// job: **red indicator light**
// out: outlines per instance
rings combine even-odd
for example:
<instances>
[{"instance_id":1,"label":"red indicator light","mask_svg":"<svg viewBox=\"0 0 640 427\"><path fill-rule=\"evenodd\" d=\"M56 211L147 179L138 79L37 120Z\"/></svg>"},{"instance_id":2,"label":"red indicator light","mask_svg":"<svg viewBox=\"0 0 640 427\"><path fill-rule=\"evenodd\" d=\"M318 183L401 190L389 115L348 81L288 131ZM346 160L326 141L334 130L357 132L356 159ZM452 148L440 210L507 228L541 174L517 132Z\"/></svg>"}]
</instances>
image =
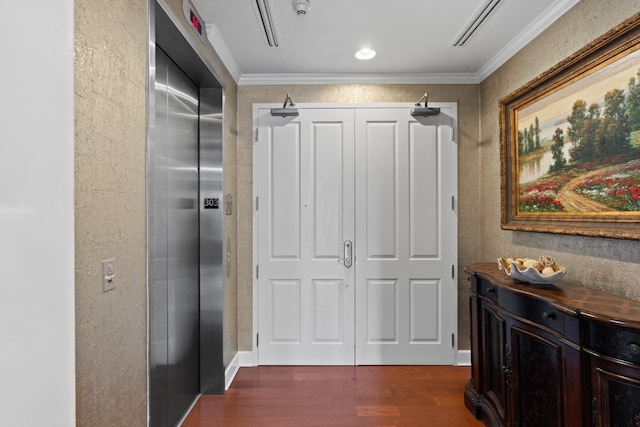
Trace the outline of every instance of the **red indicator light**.
<instances>
[{"instance_id":1,"label":"red indicator light","mask_svg":"<svg viewBox=\"0 0 640 427\"><path fill-rule=\"evenodd\" d=\"M193 12L193 11L190 10L190 19L192 24L196 30L200 34L202 34L202 27L198 18Z\"/></svg>"}]
</instances>

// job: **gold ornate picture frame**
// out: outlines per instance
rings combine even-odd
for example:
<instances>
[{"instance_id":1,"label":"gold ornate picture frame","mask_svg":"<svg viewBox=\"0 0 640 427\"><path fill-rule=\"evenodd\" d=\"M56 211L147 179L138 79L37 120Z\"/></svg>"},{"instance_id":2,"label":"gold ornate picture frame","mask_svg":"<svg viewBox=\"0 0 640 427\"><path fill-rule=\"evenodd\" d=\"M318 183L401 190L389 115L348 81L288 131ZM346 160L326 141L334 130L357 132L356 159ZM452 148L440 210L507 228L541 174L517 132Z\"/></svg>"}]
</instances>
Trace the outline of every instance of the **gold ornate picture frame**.
<instances>
[{"instance_id":1,"label":"gold ornate picture frame","mask_svg":"<svg viewBox=\"0 0 640 427\"><path fill-rule=\"evenodd\" d=\"M631 239L640 239L640 13L635 15L501 100L499 106L501 142L501 224L503 229Z\"/></svg>"}]
</instances>

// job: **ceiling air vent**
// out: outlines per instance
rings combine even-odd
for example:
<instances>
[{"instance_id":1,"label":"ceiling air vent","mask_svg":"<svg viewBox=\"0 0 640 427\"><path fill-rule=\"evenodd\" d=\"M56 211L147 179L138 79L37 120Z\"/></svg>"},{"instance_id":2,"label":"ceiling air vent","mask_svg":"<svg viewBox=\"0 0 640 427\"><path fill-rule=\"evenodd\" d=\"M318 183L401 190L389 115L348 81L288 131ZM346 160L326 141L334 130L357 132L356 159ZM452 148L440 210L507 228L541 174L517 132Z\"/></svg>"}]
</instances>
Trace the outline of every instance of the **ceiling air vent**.
<instances>
[{"instance_id":1,"label":"ceiling air vent","mask_svg":"<svg viewBox=\"0 0 640 427\"><path fill-rule=\"evenodd\" d=\"M268 0L255 0L255 2L261 22L267 43L271 47L278 47L279 43L276 34L275 28L269 6Z\"/></svg>"},{"instance_id":2,"label":"ceiling air vent","mask_svg":"<svg viewBox=\"0 0 640 427\"><path fill-rule=\"evenodd\" d=\"M495 9L502 0L487 0L476 12L474 16L458 34L454 40L453 46L461 47L471 38Z\"/></svg>"}]
</instances>

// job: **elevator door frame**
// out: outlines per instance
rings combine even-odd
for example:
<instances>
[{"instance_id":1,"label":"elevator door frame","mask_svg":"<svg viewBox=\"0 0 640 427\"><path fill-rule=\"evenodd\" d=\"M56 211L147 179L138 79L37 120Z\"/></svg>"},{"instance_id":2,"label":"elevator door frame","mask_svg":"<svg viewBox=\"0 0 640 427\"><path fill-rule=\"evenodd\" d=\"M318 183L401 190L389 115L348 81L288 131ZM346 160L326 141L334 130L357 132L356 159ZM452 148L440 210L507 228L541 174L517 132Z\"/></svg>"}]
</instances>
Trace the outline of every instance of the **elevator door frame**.
<instances>
[{"instance_id":1,"label":"elevator door frame","mask_svg":"<svg viewBox=\"0 0 640 427\"><path fill-rule=\"evenodd\" d=\"M150 165L156 116L155 102L156 70L156 46L160 47L199 88L200 101L199 120L199 193L195 203L199 213L200 253L199 285L200 301L199 323L200 333L200 393L222 393L225 389L225 369L223 357L223 302L224 298L223 277L223 193L222 110L223 90L220 80L210 63L199 54L193 40L197 36L188 34L163 0L148 0L149 31L147 109L147 242L149 246L152 231L153 210L150 184L152 179ZM147 367L147 406L149 423L151 414L151 372L154 366L151 337L155 336L151 329L154 315L151 311L153 278L151 268L151 248L147 247L147 325L147 344L148 348ZM203 198L216 198L221 202L218 210L205 209Z\"/></svg>"}]
</instances>

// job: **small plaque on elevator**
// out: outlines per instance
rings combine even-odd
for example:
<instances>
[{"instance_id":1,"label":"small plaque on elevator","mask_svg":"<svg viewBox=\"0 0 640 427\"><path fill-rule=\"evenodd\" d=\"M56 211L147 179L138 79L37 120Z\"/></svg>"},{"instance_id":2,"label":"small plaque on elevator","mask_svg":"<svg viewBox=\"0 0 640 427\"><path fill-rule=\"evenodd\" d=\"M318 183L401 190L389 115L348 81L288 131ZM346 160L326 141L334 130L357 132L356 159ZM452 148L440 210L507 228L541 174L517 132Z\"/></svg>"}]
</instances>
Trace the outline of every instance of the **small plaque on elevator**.
<instances>
[{"instance_id":1,"label":"small plaque on elevator","mask_svg":"<svg viewBox=\"0 0 640 427\"><path fill-rule=\"evenodd\" d=\"M204 209L219 209L219 198L204 198Z\"/></svg>"}]
</instances>

